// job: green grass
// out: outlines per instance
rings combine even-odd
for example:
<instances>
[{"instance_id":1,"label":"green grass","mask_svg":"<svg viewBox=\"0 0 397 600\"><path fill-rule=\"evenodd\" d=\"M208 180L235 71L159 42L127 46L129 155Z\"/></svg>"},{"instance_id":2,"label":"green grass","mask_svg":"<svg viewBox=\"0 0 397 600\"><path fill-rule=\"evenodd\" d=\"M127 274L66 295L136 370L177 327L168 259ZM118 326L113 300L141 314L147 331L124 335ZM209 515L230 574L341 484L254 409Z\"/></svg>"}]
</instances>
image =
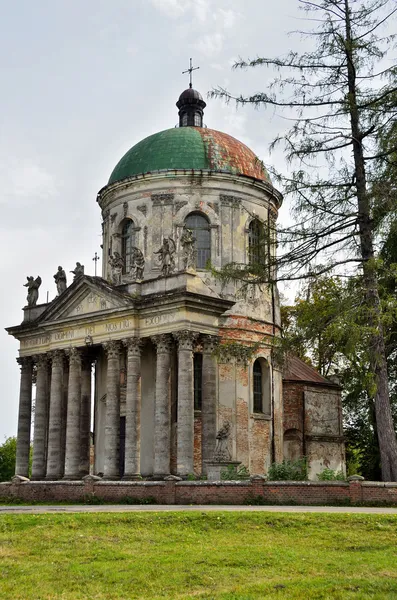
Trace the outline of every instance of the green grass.
<instances>
[{"instance_id":1,"label":"green grass","mask_svg":"<svg viewBox=\"0 0 397 600\"><path fill-rule=\"evenodd\" d=\"M137 513L42 515L0 515L0 598L14 600L144 599L249 600L263 598L355 600L371 598L382 600L397 598L397 517L393 515L228 513L223 512Z\"/></svg>"}]
</instances>

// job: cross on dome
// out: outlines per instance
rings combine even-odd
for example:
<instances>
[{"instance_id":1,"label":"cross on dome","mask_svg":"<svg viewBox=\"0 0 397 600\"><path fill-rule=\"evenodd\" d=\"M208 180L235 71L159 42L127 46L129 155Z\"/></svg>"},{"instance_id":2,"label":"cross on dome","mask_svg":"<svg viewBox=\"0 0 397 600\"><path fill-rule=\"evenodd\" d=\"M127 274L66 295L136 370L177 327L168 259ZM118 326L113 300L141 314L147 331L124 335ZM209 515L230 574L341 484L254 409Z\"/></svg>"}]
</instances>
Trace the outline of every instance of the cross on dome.
<instances>
[{"instance_id":1,"label":"cross on dome","mask_svg":"<svg viewBox=\"0 0 397 600\"><path fill-rule=\"evenodd\" d=\"M192 64L192 58L190 58L190 68L182 72L182 74L190 73L189 74L189 88L192 88L192 71L197 70L201 67L193 67Z\"/></svg>"}]
</instances>

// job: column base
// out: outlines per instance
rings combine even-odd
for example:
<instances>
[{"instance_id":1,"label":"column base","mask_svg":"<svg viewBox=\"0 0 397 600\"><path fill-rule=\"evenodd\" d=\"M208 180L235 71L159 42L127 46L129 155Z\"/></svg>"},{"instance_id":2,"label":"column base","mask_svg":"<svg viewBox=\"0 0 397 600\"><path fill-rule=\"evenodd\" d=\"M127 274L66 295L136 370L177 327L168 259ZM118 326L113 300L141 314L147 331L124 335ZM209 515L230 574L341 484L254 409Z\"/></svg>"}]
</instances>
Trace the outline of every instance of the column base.
<instances>
[{"instance_id":1,"label":"column base","mask_svg":"<svg viewBox=\"0 0 397 600\"><path fill-rule=\"evenodd\" d=\"M45 481L46 479L45 475L44 474L42 475L32 475L30 479L32 481Z\"/></svg>"},{"instance_id":2,"label":"column base","mask_svg":"<svg viewBox=\"0 0 397 600\"><path fill-rule=\"evenodd\" d=\"M62 475L60 474L54 475L48 474L50 475L46 475L44 479L46 481L57 481L62 479Z\"/></svg>"},{"instance_id":3,"label":"column base","mask_svg":"<svg viewBox=\"0 0 397 600\"><path fill-rule=\"evenodd\" d=\"M170 473L165 473L163 474L154 474L148 478L151 481L161 481L165 480L165 478L170 476Z\"/></svg>"},{"instance_id":4,"label":"column base","mask_svg":"<svg viewBox=\"0 0 397 600\"><path fill-rule=\"evenodd\" d=\"M138 473L136 474L124 474L122 478L122 480L127 481L139 481L143 479L141 475Z\"/></svg>"}]
</instances>

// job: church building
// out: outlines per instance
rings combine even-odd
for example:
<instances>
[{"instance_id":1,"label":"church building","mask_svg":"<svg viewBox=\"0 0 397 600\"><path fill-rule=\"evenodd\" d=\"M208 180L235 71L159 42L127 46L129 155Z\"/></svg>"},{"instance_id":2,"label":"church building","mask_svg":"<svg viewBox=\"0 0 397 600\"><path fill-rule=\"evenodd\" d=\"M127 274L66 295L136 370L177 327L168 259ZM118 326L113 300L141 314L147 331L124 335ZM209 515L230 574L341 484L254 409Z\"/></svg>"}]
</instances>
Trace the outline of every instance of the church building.
<instances>
[{"instance_id":1,"label":"church building","mask_svg":"<svg viewBox=\"0 0 397 600\"><path fill-rule=\"evenodd\" d=\"M19 363L21 367L16 474L28 478L30 444L34 444L31 480L77 480L90 473L109 479L163 478L171 474L185 478L190 475L205 476L217 447L222 446L222 461L242 464L252 474L265 475L271 463L307 456L311 479L325 467L344 470L344 452L339 385L326 379L296 357L282 364L273 357L273 342L281 333L279 297L275 285L251 285L243 291L239 283L222 281L213 273L231 263L249 265L259 261L261 240L266 239L266 251L273 257L276 250L273 232L282 199L255 153L230 135L206 127L203 122L204 99L191 86L178 97L179 126L150 135L132 147L116 165L106 186L100 190L96 199L102 214L103 242L102 276L88 276L77 262L74 280L68 287L62 265L54 275L59 295L48 304L37 303L39 281L28 278L28 300L22 323L6 330L20 342Z\"/></svg>"}]
</instances>

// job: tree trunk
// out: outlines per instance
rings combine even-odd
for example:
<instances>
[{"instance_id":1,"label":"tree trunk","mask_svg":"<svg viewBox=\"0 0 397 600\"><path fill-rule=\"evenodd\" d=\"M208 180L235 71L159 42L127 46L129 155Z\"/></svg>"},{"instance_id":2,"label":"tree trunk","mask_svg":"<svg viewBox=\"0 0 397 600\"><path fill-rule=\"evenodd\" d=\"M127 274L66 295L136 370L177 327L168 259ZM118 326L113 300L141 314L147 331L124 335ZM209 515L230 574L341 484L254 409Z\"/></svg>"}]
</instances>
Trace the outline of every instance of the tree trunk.
<instances>
[{"instance_id":1,"label":"tree trunk","mask_svg":"<svg viewBox=\"0 0 397 600\"><path fill-rule=\"evenodd\" d=\"M374 374L374 381L376 389L374 400L381 461L382 481L397 481L397 442L392 417L389 394L385 345L376 268L374 262L373 235L371 220L370 205L367 192L365 165L356 94L357 90L356 75L353 57L353 48L351 30L349 0L345 0L346 37L345 44L345 51L347 60L349 95L349 108L353 146L356 182L360 247L360 251L363 262L363 276L367 309L369 314L369 323L373 333L370 338L369 353L371 370Z\"/></svg>"}]
</instances>

